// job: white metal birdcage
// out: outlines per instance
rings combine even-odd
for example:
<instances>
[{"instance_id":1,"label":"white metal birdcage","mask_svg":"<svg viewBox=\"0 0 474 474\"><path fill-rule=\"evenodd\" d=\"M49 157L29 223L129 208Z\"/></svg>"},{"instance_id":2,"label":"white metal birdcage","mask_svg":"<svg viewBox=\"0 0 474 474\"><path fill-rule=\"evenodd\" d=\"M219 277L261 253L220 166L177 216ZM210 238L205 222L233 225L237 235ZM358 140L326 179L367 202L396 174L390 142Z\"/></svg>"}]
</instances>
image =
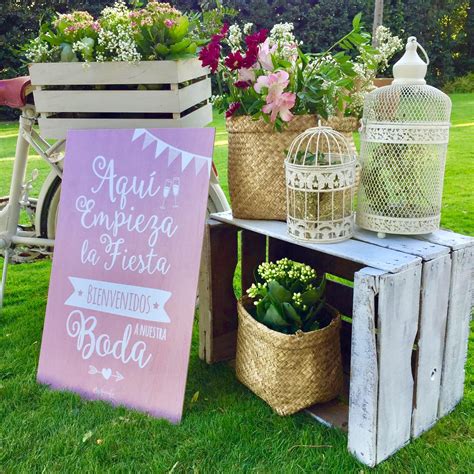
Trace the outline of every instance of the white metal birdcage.
<instances>
[{"instance_id":1,"label":"white metal birdcage","mask_svg":"<svg viewBox=\"0 0 474 474\"><path fill-rule=\"evenodd\" d=\"M356 176L356 157L347 140L343 135L329 127L318 126L307 130L301 134L292 142L285 161L287 197L287 219L288 233L298 239L316 242L336 242L352 237L354 224L353 199Z\"/></svg>"},{"instance_id":2,"label":"white metal birdcage","mask_svg":"<svg viewBox=\"0 0 474 474\"><path fill-rule=\"evenodd\" d=\"M394 78L392 85L379 88L366 96L362 121L360 158L362 166L361 183L359 188L356 221L361 227L378 232L382 238L386 233L401 234L422 234L431 232L439 228L444 173L450 123L451 101L447 95L433 87L427 85L424 79L429 61L425 51L417 42L415 37L409 37L405 54L393 68ZM426 59L426 63L417 55L417 47L422 50Z\"/></svg>"}]
</instances>

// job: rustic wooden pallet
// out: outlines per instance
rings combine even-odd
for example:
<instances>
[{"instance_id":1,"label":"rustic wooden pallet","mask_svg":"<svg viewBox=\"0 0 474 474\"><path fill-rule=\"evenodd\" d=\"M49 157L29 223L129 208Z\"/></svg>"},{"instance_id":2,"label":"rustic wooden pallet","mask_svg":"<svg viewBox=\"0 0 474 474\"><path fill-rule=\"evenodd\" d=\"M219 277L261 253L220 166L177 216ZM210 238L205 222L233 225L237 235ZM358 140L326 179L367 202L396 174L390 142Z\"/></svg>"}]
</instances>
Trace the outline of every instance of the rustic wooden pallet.
<instances>
[{"instance_id":1,"label":"rustic wooden pallet","mask_svg":"<svg viewBox=\"0 0 474 474\"><path fill-rule=\"evenodd\" d=\"M471 270L472 259L467 258L472 248L470 241L441 233L429 238L390 237L382 240L359 229L354 239L336 244L313 244L296 241L287 235L285 222L236 220L229 212L212 215L206 230L200 288L200 356L209 363L234 358L237 328L236 303L233 287L233 279L238 253L238 233L241 233L241 284L244 289L251 285L254 268L265 259L273 260L285 256L311 264L320 271L339 277L328 282L327 300L345 315L341 333L343 364L349 378L348 396L307 410L321 422L348 430L348 449L365 464L373 466L385 459L431 426L460 400L459 388L463 381L463 363L465 328L465 317L454 316L457 311L466 312L466 300L458 294L461 277ZM455 387L450 390L442 389L445 381ZM451 341L457 339L457 352ZM466 295L469 300L469 277ZM450 332L450 311L453 319ZM461 270L462 255L465 259Z\"/></svg>"}]
</instances>

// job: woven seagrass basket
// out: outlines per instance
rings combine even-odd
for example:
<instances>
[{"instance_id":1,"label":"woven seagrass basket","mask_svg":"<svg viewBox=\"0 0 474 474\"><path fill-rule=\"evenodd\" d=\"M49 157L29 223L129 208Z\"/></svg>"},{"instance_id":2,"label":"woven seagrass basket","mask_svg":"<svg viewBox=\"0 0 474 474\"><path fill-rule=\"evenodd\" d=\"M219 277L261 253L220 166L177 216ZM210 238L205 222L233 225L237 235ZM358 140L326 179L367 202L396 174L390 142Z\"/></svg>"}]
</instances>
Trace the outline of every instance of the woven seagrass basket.
<instances>
[{"instance_id":1,"label":"woven seagrass basket","mask_svg":"<svg viewBox=\"0 0 474 474\"><path fill-rule=\"evenodd\" d=\"M264 400L280 415L289 415L317 403L329 401L341 393L343 382L340 348L340 316L335 309L329 308L333 313L333 320L328 326L319 330L291 335L283 334L272 330L255 320L245 308L253 303L246 297L237 303L239 319L236 360L236 374L238 379L258 396Z\"/></svg>"},{"instance_id":2,"label":"woven seagrass basket","mask_svg":"<svg viewBox=\"0 0 474 474\"><path fill-rule=\"evenodd\" d=\"M233 215L238 218L251 219L286 220L286 196L284 162L287 151L294 138L309 127L316 126L316 116L311 115L296 116L282 132L275 131L271 125L266 123L262 120L255 121L249 116L238 116L227 119L228 143L228 181Z\"/></svg>"}]
</instances>

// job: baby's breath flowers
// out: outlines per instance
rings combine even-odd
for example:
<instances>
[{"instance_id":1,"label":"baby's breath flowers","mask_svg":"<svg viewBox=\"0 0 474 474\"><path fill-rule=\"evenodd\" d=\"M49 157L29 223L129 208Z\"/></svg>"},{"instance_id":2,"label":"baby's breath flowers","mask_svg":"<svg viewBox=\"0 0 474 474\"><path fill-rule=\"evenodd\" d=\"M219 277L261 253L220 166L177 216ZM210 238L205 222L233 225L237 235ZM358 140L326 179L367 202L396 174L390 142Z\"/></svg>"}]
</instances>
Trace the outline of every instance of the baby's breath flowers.
<instances>
[{"instance_id":1,"label":"baby's breath flowers","mask_svg":"<svg viewBox=\"0 0 474 474\"><path fill-rule=\"evenodd\" d=\"M189 17L169 4L150 0L140 9L135 2L135 7L128 7L124 0L116 0L115 4L104 8L97 19L85 11L75 11L65 14L58 14L50 24L45 23L41 28L40 35L26 46L25 56L31 62L92 62L115 61L134 62L142 60L180 59L196 57L198 48L208 42L211 34L206 28L206 24L199 23L198 15ZM214 20L221 21L222 17L214 16Z\"/></svg>"},{"instance_id":2,"label":"baby's breath flowers","mask_svg":"<svg viewBox=\"0 0 474 474\"><path fill-rule=\"evenodd\" d=\"M315 270L308 265L284 258L275 262L263 262L256 270L257 281L247 289L247 295L254 300L255 312L254 316L257 320L271 328L284 333L292 334L299 330L310 331L320 328L324 324L325 306L324 298L325 284L325 278L319 279Z\"/></svg>"}]
</instances>

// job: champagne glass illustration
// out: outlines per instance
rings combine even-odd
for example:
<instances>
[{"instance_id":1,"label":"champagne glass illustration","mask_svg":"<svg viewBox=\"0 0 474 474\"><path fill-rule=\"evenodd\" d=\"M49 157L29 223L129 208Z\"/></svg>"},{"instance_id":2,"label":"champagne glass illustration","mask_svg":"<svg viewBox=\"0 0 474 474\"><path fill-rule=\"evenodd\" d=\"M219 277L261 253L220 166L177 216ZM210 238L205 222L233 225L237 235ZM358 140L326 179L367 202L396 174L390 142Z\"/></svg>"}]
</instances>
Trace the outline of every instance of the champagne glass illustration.
<instances>
[{"instance_id":1,"label":"champagne glass illustration","mask_svg":"<svg viewBox=\"0 0 474 474\"><path fill-rule=\"evenodd\" d=\"M165 184L163 190L163 201L161 207L161 209L165 209L165 203L167 198L168 198L172 184L172 182L170 179L166 179Z\"/></svg>"},{"instance_id":2,"label":"champagne glass illustration","mask_svg":"<svg viewBox=\"0 0 474 474\"><path fill-rule=\"evenodd\" d=\"M174 197L174 203L173 207L177 208L178 207L177 202L177 197L179 193L180 187L180 179L179 177L175 177L174 179L173 177L172 189L172 193Z\"/></svg>"}]
</instances>

